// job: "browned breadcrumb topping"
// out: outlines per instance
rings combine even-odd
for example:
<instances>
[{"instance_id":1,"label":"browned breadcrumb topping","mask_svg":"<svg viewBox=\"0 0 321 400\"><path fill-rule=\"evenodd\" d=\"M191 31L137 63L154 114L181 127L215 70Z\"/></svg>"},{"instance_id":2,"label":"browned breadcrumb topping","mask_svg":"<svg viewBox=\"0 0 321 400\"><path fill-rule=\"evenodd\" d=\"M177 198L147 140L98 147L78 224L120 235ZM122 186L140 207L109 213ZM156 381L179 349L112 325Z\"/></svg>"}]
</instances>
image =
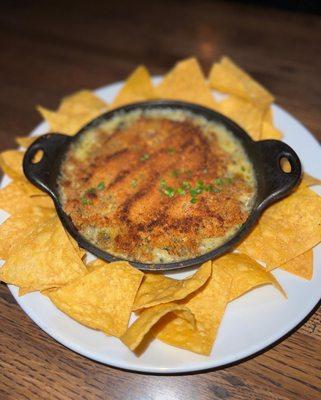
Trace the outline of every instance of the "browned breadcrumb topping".
<instances>
[{"instance_id":1,"label":"browned breadcrumb topping","mask_svg":"<svg viewBox=\"0 0 321 400\"><path fill-rule=\"evenodd\" d=\"M149 119L142 116L134 122L124 127L120 126L110 135L96 127L96 141L88 157L81 161L74 156L71 149L62 166L61 190L64 196L64 209L80 232L88 237L90 232L96 232L90 239L99 247L116 255L140 262L155 262L154 249L161 249L174 261L195 257L201 253L200 246L204 238L224 237L233 227L243 224L247 218L249 211L244 208L239 200L240 193L253 195L253 189L240 174L236 174L225 185L220 178L227 175L227 166L231 161L231 155L220 147L214 135L210 138L203 134L202 129L188 120L182 121L175 121L164 118ZM191 194L191 188L197 188L200 183L209 190L200 190L196 197Z\"/></svg>"}]
</instances>

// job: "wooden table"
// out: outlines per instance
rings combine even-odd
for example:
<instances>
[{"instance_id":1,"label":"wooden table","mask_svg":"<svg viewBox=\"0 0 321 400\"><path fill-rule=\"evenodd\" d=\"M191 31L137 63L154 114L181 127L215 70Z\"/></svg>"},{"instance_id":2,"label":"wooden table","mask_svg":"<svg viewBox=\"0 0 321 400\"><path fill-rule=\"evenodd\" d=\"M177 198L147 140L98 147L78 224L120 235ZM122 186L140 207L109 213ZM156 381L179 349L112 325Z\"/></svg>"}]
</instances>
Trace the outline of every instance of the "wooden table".
<instances>
[{"instance_id":1,"label":"wooden table","mask_svg":"<svg viewBox=\"0 0 321 400\"><path fill-rule=\"evenodd\" d=\"M321 140L321 92L320 82L321 60L320 44L321 18L313 15L294 13L232 3L192 1L165 1L157 3L145 0L125 3L91 2L58 2L24 1L1 1L0 26L1 115L0 126L1 150L14 146L14 136L27 134L41 119L33 106L40 104L54 108L61 97L81 88L95 88L124 78L139 64L143 63L155 74L164 73L178 60L191 55L196 55L207 72L213 60L224 54L228 54L269 88L276 96L279 104L299 119ZM39 399L156 399L248 399L309 400L321 398L321 316L320 309L293 335L260 356L229 368L184 376L155 376L126 372L98 364L66 349L41 331L19 308L5 285L0 284L1 341L0 348L0 400Z\"/></svg>"}]
</instances>

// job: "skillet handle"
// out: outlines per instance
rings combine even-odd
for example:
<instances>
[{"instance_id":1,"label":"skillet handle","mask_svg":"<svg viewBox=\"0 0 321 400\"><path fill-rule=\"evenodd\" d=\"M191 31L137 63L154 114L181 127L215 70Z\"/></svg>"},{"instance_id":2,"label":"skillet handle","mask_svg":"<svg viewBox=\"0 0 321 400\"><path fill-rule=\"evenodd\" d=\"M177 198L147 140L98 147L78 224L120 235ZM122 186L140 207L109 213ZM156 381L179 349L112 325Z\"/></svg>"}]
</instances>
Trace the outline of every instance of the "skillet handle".
<instances>
[{"instance_id":1,"label":"skillet handle","mask_svg":"<svg viewBox=\"0 0 321 400\"><path fill-rule=\"evenodd\" d=\"M299 158L293 149L285 143L277 140L266 140L262 141L255 142L256 149L260 156L263 163L263 169L265 177L265 194L264 198L258 207L261 211L269 204L283 197L288 194L297 186L300 181L302 172L301 163ZM291 168L290 172L283 171L281 164L281 159L286 158L290 164Z\"/></svg>"},{"instance_id":2,"label":"skillet handle","mask_svg":"<svg viewBox=\"0 0 321 400\"><path fill-rule=\"evenodd\" d=\"M50 133L42 136L29 146L24 156L23 163L23 170L25 175L29 181L43 191L47 192L51 197L55 198L54 185L55 182L51 183L51 174L54 165L61 151L70 141L71 137L66 135L55 133ZM32 161L38 151L42 151L43 155L40 161L36 163Z\"/></svg>"}]
</instances>

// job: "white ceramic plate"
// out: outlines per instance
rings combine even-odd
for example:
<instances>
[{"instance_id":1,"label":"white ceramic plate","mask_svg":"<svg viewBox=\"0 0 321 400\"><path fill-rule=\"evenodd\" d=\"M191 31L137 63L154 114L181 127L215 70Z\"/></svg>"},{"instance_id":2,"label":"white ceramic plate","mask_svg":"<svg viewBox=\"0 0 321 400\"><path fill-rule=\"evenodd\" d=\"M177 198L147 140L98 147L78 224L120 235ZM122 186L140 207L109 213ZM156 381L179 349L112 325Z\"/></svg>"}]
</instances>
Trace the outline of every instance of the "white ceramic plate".
<instances>
[{"instance_id":1,"label":"white ceramic plate","mask_svg":"<svg viewBox=\"0 0 321 400\"><path fill-rule=\"evenodd\" d=\"M240 360L264 349L285 335L300 323L310 312L318 302L321 296L321 245L314 250L314 275L312 281L306 281L280 270L273 272L288 294L288 300L284 299L274 287L267 286L256 289L229 304L223 320L211 355L207 357L169 346L155 340L139 358L126 348L118 339L105 336L104 334L82 326L61 312L44 296L38 293L32 293L18 298L18 289L10 284L9 289L26 314L43 330L60 343L74 351L91 359L113 366L130 370L154 373L173 373L195 371L222 366ZM302 124L278 106L273 106L275 125L285 134L284 141L294 148L302 161L305 171L321 179L320 161L321 157L321 148L319 144ZM110 103L121 86L121 82L98 89L95 93ZM32 133L33 135L45 133L49 127L43 122ZM177 278L185 277L186 273L171 273ZM3 221L8 214L1 213L0 217ZM9 179L5 178L1 184L5 185Z\"/></svg>"}]
</instances>

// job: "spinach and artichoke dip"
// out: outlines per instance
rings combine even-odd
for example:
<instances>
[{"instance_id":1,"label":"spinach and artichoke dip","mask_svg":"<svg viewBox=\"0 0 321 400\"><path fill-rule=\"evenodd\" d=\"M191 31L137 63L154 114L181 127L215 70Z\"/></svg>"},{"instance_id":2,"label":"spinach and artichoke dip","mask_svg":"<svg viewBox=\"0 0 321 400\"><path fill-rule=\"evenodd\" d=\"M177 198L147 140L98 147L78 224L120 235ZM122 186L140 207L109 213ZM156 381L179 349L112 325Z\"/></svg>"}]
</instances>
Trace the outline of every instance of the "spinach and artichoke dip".
<instances>
[{"instance_id":1,"label":"spinach and artichoke dip","mask_svg":"<svg viewBox=\"0 0 321 400\"><path fill-rule=\"evenodd\" d=\"M241 145L226 128L186 111L169 109L153 109L146 111L120 112L110 120L104 122L86 131L70 146L62 163L59 184L60 198L64 209L80 233L97 247L121 258L144 263L169 263L197 257L220 246L236 233L249 216L256 193L256 182L253 168Z\"/></svg>"}]
</instances>

